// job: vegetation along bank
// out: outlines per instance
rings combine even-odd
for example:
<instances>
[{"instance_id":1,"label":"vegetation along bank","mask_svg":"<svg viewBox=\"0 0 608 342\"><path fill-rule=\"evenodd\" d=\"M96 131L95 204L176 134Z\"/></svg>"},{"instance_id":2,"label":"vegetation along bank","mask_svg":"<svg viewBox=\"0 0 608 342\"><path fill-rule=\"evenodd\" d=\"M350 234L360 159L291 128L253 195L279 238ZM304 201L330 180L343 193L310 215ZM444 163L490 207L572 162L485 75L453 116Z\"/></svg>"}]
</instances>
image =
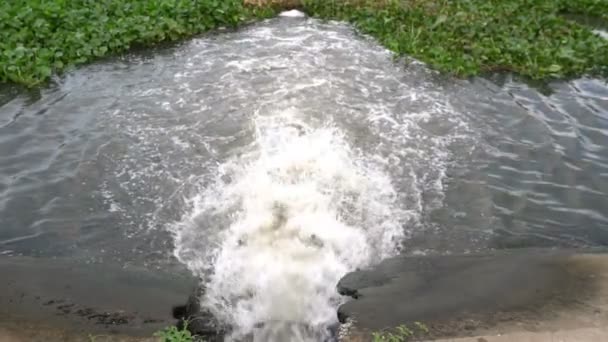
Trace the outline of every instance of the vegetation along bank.
<instances>
[{"instance_id":1,"label":"vegetation along bank","mask_svg":"<svg viewBox=\"0 0 608 342\"><path fill-rule=\"evenodd\" d=\"M45 81L53 74L107 55L121 53L134 46L151 46L164 41L172 41L221 27L236 27L240 24L275 15L279 10L295 6L315 17L352 22L362 33L376 37L380 43L399 55L411 55L438 70L459 76L469 76L487 72L508 71L536 79L579 76L587 73L606 74L608 70L608 41L593 32L593 28L571 19L573 15L591 17L605 29L608 25L608 0L333 0L265 1L215 0L8 0L0 3L0 81L33 86Z\"/></svg>"}]
</instances>

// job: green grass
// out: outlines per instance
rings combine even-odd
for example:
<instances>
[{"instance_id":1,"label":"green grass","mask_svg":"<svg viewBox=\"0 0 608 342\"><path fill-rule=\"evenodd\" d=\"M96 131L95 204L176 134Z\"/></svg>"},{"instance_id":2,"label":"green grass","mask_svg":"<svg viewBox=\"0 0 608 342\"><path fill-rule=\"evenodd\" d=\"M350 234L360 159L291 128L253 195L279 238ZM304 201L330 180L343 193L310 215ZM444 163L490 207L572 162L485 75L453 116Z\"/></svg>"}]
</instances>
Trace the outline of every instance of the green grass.
<instances>
[{"instance_id":1,"label":"green grass","mask_svg":"<svg viewBox=\"0 0 608 342\"><path fill-rule=\"evenodd\" d=\"M578 76L588 73L605 74L608 70L608 41L597 36L589 28L567 19L561 14L568 13L608 16L608 0L444 0L356 1L304 0L305 8L314 15L321 18L344 20L352 23L362 32L375 37L385 46L399 55L410 55L427 63L435 69L460 76L469 76L487 72L510 71L535 79Z\"/></svg>"},{"instance_id":2,"label":"green grass","mask_svg":"<svg viewBox=\"0 0 608 342\"><path fill-rule=\"evenodd\" d=\"M604 74L608 73L608 42L592 33L590 28L567 19L564 14L591 15L608 23L608 0L302 0L303 10L319 18L344 20L352 23L362 32L377 38L379 42L399 55L410 55L441 71L463 77L488 72L507 71L538 79L579 76L587 73ZM0 0L0 82L10 82L34 86L46 81L51 75L104 56L121 53L134 46L150 46L165 41L172 41L220 27L235 27L245 22L275 16L279 7L245 7L240 0Z\"/></svg>"},{"instance_id":3,"label":"green grass","mask_svg":"<svg viewBox=\"0 0 608 342\"><path fill-rule=\"evenodd\" d=\"M154 336L160 338L162 342L194 342L194 336L187 329L187 321L181 329L174 326L168 327L154 334Z\"/></svg>"}]
</instances>

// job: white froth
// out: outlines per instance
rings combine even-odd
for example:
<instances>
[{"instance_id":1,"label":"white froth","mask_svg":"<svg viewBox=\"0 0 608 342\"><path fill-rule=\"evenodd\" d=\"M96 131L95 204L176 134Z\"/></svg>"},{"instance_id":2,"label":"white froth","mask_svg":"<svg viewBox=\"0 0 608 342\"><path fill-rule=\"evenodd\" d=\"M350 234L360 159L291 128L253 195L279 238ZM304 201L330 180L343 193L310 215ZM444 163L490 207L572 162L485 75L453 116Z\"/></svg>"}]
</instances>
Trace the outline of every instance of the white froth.
<instances>
[{"instance_id":1,"label":"white froth","mask_svg":"<svg viewBox=\"0 0 608 342\"><path fill-rule=\"evenodd\" d=\"M207 284L204 302L221 320L235 326L237 336L249 333L260 323L285 322L299 323L318 328L335 321L338 296L334 287L343 274L395 252L404 235L403 223L407 217L400 212L396 195L389 176L377 162L362 155L351 148L340 131L332 126L313 128L298 120L293 110L255 118L256 140L250 151L225 163L220 167L216 184L202 195L190 223L194 223L198 215L219 215L232 217L229 226L221 233L213 264L213 272ZM200 264L195 266L197 272L204 273L206 266ZM268 338L268 332L261 333Z\"/></svg>"},{"instance_id":2,"label":"white froth","mask_svg":"<svg viewBox=\"0 0 608 342\"><path fill-rule=\"evenodd\" d=\"M603 38L608 40L608 31L601 30L597 29L593 30L594 33Z\"/></svg>"},{"instance_id":3,"label":"white froth","mask_svg":"<svg viewBox=\"0 0 608 342\"><path fill-rule=\"evenodd\" d=\"M412 230L421 228L425 212L442 205L443 183L450 157L449 146L468 128L426 77L427 73L402 74L392 63L388 52L357 38L342 24L323 24L313 21L288 26L257 26L241 32L230 40L212 43L193 57L192 70L177 77L180 85L188 82L192 120L197 124L172 133L184 138L167 139L173 150L182 150L195 158L200 150L209 151L209 156L184 184L185 191L175 190L189 199L182 218L170 227L175 239L175 256L204 281L205 294L200 303L231 329L233 339L251 335L255 341L318 341L328 325L336 323L336 310L343 299L336 292L336 284L344 274L397 253L400 245ZM191 165L202 160L185 158ZM158 127L166 128L164 120ZM254 115L251 107L259 109Z\"/></svg>"},{"instance_id":4,"label":"white froth","mask_svg":"<svg viewBox=\"0 0 608 342\"><path fill-rule=\"evenodd\" d=\"M306 14L300 11L293 9L294 10L284 11L279 14L279 16L284 17L299 18L306 17Z\"/></svg>"}]
</instances>

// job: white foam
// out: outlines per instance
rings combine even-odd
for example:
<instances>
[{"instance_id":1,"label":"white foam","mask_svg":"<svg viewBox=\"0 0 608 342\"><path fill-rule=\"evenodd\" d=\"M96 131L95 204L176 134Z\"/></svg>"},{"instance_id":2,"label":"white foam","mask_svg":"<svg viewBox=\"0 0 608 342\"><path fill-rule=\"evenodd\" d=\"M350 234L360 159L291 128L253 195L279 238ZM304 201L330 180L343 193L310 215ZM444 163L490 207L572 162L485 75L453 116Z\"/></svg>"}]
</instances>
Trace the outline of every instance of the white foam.
<instances>
[{"instance_id":1,"label":"white foam","mask_svg":"<svg viewBox=\"0 0 608 342\"><path fill-rule=\"evenodd\" d=\"M394 253L404 235L403 223L409 217L400 211L395 190L388 175L378 163L352 149L337 128L329 126L314 128L297 119L297 111L255 117L256 140L250 151L221 165L216 183L197 198L193 214L175 228L178 246L187 245L188 233L197 223L197 217L222 216L231 218L229 225L220 235L218 247L213 256L213 271L207 284L204 302L218 318L236 328L235 337L251 333L261 322L270 326L256 334L257 339L280 342L279 333L270 333L276 326L267 322L295 322L319 329L336 320L336 303L340 300L335 290L338 280L347 272ZM209 266L204 262L192 264L192 260L204 260L191 256L192 250L178 250L177 256L203 275Z\"/></svg>"},{"instance_id":2,"label":"white foam","mask_svg":"<svg viewBox=\"0 0 608 342\"><path fill-rule=\"evenodd\" d=\"M299 18L306 17L306 14L300 11L293 9L294 10L284 11L279 14L279 16L284 17Z\"/></svg>"},{"instance_id":3,"label":"white foam","mask_svg":"<svg viewBox=\"0 0 608 342\"><path fill-rule=\"evenodd\" d=\"M601 37L601 38L606 39L608 40L608 31L601 30L597 29L596 29L592 31L594 33Z\"/></svg>"},{"instance_id":4,"label":"white foam","mask_svg":"<svg viewBox=\"0 0 608 342\"><path fill-rule=\"evenodd\" d=\"M138 228L168 227L174 235L174 254L202 280L207 294L200 300L222 321L235 328L234 337L252 334L260 341L314 341L324 327L336 321L336 310L342 300L335 291L336 283L345 273L393 255L412 230L424 229L424 215L442 204L443 184L451 157L451 143L471 134L462 119L420 68L396 69L388 51L360 38L345 24L278 20L209 39L197 40L169 60L166 74L175 78L161 87L153 82L146 88L135 87L132 106L113 113L111 127L129 137L126 153L110 144L103 152L116 162L113 179L106 188L116 192L105 202L122 204L118 213ZM123 202L121 198L135 199L132 204ZM260 108L254 116L251 108Z\"/></svg>"}]
</instances>

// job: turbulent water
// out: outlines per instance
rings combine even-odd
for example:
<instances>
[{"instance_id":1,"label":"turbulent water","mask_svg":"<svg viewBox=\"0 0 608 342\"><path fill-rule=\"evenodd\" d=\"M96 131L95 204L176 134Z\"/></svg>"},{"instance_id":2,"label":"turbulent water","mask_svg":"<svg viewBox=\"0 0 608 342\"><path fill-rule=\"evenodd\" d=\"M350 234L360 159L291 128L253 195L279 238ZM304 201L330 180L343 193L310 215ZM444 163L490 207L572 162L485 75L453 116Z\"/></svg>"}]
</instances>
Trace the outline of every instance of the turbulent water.
<instances>
[{"instance_id":1,"label":"turbulent water","mask_svg":"<svg viewBox=\"0 0 608 342\"><path fill-rule=\"evenodd\" d=\"M238 146L227 151L210 169L191 184L197 194L188 202L192 209L172 229L176 237L176 256L206 280L203 302L215 315L235 329L233 338L241 338L254 332L254 341L283 341L292 335L304 340L318 340L329 325L336 322L336 306L341 300L334 290L338 280L346 273L395 254L408 233L417 228L425 207L442 204L442 183L450 156L449 145L460 140L472 140L464 120L437 91L423 84L411 85L400 80L408 74L396 74L388 53L368 41L354 38L348 26L311 24L301 20L290 25L257 26L238 33L236 39L208 41L199 54L185 61L186 69L176 77L183 83L182 95L220 91L226 99L246 106L235 107L231 134L221 138L238 139ZM215 106L204 109L205 99L201 99L205 117L214 117ZM204 75L208 84L195 84L193 80ZM217 120L227 119L223 114Z\"/></svg>"},{"instance_id":2,"label":"turbulent water","mask_svg":"<svg viewBox=\"0 0 608 342\"><path fill-rule=\"evenodd\" d=\"M608 244L608 87L603 80L583 79L532 87L508 77L459 81L431 72L422 64L407 60L394 60L389 52L343 23L325 23L295 16L275 19L238 30L208 35L186 43L96 63L59 78L46 89L28 92L8 87L0 91L0 254L58 256L170 268L174 257L202 279L205 292L200 302L231 330L226 339L264 341L316 341L328 338L341 300L334 288L341 275L398 253L445 253L528 246L586 247Z\"/></svg>"}]
</instances>

